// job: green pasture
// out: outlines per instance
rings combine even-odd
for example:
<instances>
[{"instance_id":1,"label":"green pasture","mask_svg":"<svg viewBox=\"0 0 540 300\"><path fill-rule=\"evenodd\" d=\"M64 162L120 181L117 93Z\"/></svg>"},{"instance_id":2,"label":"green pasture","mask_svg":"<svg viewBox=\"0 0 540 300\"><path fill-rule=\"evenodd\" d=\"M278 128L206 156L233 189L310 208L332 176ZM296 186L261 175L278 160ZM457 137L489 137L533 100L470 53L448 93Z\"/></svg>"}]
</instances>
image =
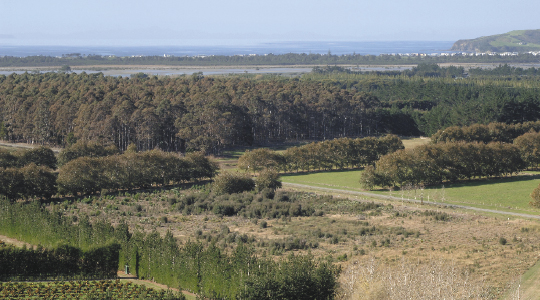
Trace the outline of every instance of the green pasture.
<instances>
[{"instance_id":1,"label":"green pasture","mask_svg":"<svg viewBox=\"0 0 540 300\"><path fill-rule=\"evenodd\" d=\"M540 214L540 210L529 206L530 194L540 183L540 174L529 172L521 175L511 177L474 180L428 187L423 190L410 188L397 189L393 191L382 189L371 191L373 193L413 199L423 195L425 201L429 201L464 205L482 208L525 213L530 214ZM289 174L281 176L284 183L293 183L354 191L362 191L359 181L362 170L355 170L351 171L338 171L307 173Z\"/></svg>"}]
</instances>

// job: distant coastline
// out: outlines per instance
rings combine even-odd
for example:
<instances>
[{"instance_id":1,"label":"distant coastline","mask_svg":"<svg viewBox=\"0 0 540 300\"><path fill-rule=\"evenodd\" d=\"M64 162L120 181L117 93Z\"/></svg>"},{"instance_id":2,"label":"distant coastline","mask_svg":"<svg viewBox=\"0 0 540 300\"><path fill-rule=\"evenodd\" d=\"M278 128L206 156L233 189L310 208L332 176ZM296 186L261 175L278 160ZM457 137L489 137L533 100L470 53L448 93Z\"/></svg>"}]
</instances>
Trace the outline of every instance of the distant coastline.
<instances>
[{"instance_id":1,"label":"distant coastline","mask_svg":"<svg viewBox=\"0 0 540 300\"><path fill-rule=\"evenodd\" d=\"M255 67L270 66L287 68L301 66L339 65L344 66L376 65L381 66L402 65L415 65L425 63L452 63L456 64L471 63L521 64L526 63L538 63L538 53L485 53L443 50L451 47L452 43L436 41L404 42L396 41L394 42L295 42L263 43L250 45L198 46L131 46L125 47L87 46L26 46L0 45L0 67L12 70L19 68L45 68L58 70L63 66L68 66L78 70L94 70L140 66L149 69L153 66L162 66L158 69L174 68L221 67L251 66Z\"/></svg>"},{"instance_id":2,"label":"distant coastline","mask_svg":"<svg viewBox=\"0 0 540 300\"><path fill-rule=\"evenodd\" d=\"M450 41L396 41L374 42L335 42L331 41L319 42L292 41L290 42L256 42L252 44L224 45L217 44L213 45L145 46L83 46L49 45L26 45L6 44L0 45L0 56L9 56L24 57L41 55L45 56L60 57L66 54L78 53L82 55L125 56L189 56L222 55L230 56L235 55L263 55L271 53L277 55L292 53L298 54L302 53L309 54L325 54L329 52L334 55L345 55L349 54L372 55L403 53L416 53L449 52L454 42Z\"/></svg>"}]
</instances>

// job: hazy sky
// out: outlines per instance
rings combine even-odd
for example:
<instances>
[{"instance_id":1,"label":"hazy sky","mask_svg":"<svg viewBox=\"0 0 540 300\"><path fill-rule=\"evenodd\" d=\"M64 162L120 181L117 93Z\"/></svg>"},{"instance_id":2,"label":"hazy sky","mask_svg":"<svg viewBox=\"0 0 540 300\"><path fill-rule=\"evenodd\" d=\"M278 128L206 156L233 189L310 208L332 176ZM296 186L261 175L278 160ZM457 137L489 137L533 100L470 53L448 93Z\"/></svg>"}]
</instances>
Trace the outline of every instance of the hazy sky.
<instances>
[{"instance_id":1,"label":"hazy sky","mask_svg":"<svg viewBox=\"0 0 540 300\"><path fill-rule=\"evenodd\" d=\"M450 0L446 1L426 0L333 0L273 0L269 1L223 0L143 0L0 0L0 44L92 44L99 43L134 44L138 45L159 43L174 44L230 43L261 40L388 41L450 41L502 33L518 29L540 29L540 0L511 1L507 0Z\"/></svg>"}]
</instances>

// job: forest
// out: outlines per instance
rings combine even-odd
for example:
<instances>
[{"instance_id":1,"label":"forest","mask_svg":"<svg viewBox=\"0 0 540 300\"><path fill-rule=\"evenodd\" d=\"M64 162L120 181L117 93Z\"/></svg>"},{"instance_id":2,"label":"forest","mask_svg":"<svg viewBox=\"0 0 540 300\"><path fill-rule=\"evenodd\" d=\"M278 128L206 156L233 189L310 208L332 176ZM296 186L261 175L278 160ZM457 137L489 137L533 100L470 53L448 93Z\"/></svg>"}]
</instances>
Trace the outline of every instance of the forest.
<instances>
[{"instance_id":1,"label":"forest","mask_svg":"<svg viewBox=\"0 0 540 300\"><path fill-rule=\"evenodd\" d=\"M514 75L521 70L512 67L502 66L492 72L466 77L455 77L463 70L454 67L442 68L435 65L420 65L410 71L397 74L346 72L339 68L317 69L299 78L287 78L269 75L208 77L198 73L191 76L171 77L110 77L99 74L74 73L14 74L0 77L0 136L7 141L67 146L78 140L97 141L103 144L114 145L122 152L132 143L140 150L159 149L178 152L200 151L219 155L225 148L239 146L266 145L288 141L330 140L335 138L375 136L389 133L408 136L429 135L447 127L498 122L511 124L537 120L540 104L536 71L528 71L532 75L522 76Z\"/></svg>"}]
</instances>

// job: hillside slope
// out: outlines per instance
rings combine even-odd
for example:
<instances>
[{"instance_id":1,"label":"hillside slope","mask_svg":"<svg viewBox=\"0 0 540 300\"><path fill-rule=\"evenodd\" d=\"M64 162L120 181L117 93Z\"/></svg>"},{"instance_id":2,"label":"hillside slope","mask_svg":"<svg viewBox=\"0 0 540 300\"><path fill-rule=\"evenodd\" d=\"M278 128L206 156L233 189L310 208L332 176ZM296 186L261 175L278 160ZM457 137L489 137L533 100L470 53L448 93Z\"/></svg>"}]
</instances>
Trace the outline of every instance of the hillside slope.
<instances>
[{"instance_id":1,"label":"hillside slope","mask_svg":"<svg viewBox=\"0 0 540 300\"><path fill-rule=\"evenodd\" d=\"M513 31L503 34L489 36L466 40L460 40L455 42L451 50L458 51L467 51L486 52L490 51L495 52L517 52L536 51L540 51L540 29L538 30L519 30Z\"/></svg>"}]
</instances>

